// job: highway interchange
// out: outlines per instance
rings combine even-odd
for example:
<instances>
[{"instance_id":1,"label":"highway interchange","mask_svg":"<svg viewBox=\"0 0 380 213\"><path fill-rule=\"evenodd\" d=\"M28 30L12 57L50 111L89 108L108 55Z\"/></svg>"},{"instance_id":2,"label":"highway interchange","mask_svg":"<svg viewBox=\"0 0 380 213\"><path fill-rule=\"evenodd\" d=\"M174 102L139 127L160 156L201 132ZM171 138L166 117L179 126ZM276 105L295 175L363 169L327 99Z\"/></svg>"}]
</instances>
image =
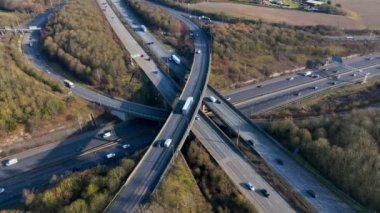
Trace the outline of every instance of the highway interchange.
<instances>
[{"instance_id":1,"label":"highway interchange","mask_svg":"<svg viewBox=\"0 0 380 213\"><path fill-rule=\"evenodd\" d=\"M294 80L290 81L285 79L286 78L280 78L266 82L262 83L261 89L256 87L258 86L254 86L249 89L245 88L245 90L239 90L238 92L224 95L227 97L231 97L231 102L234 103L238 104L239 108L242 106L245 107L249 105L250 104L255 103L260 104L263 99L265 104L266 103L267 103L265 98L269 98L268 100L272 100L270 98L276 99L280 99L279 104L289 101L289 98L285 101L282 99L277 97L283 97L284 95L283 93L279 93L279 91L283 92L283 90L287 90L295 98L301 98L304 96L310 95L306 92L305 92L303 87L301 87L304 83L305 88L310 88L311 86L312 85L308 82L313 80L313 83L318 84L320 89L332 87L333 86L329 83L332 81L330 77L324 78L322 78L317 81L315 79L308 77L296 76ZM273 161L274 156L269 156L266 154L262 154L269 150L265 150L264 146L260 147L260 143L264 144L264 143L268 144L272 144L271 140L268 143L268 137L264 135L264 136L259 134L261 133L256 133L252 136L251 134L250 136L251 127L247 128L242 128L242 123L237 124L235 123L234 125L234 121L230 120L231 121L224 121L232 128L238 129L238 130L242 136L246 139L253 138L262 137L264 138L256 141L260 141L261 142L256 144L254 148L257 150L263 149L261 153L263 158L269 162ZM222 97L217 94L213 90L209 88L206 95L214 95L219 98L218 99L222 100L222 104L216 106L213 106L216 104L211 104L206 101L205 102L208 107L213 110L215 114L217 114L219 110L221 114L227 112L225 111L231 110L228 108L233 108L231 104L231 106L227 103L225 103ZM281 158L286 162L285 166L280 166L273 163L272 167L277 168L275 169L278 173L278 170L286 170L281 173L280 171L280 173L283 177L285 172L286 173L297 173L297 175L296 179L299 178L297 179L308 177L308 174L304 174L307 176L300 175L297 170L293 170L293 172L289 172L289 169L288 164L291 165L292 163L292 159L287 160L286 156ZM157 158L154 159L149 158L148 163L148 164L152 164L152 159L155 163L159 159L161 159L161 155L165 155L162 153L166 153L167 159L171 158L174 152L174 148L171 152L169 151L163 151L162 148L157 149L156 147L152 146L151 145L150 149L160 150L159 151L155 151L155 154L150 155ZM174 93L176 97L178 93L178 88L170 89L173 87L171 86L166 86L166 87L162 89L157 89L161 92L162 91L172 91L167 94L162 96L166 97L170 97L171 98L166 100L174 101L173 99ZM314 204L322 210L324 210L323 208L329 209L333 209L337 210L337 208L341 209L347 207L339 203L335 206L336 207L326 205L328 206L322 207L326 204L322 202L324 201L318 201L322 203L318 203ZM379 62L376 57L374 60L368 61L364 59L364 60L357 62L357 64L351 66L353 66L364 67L361 69L365 70L367 65L367 64L372 63L377 65ZM205 118L204 115L201 115L201 120L203 121L204 120L208 122L195 122L195 124L193 128L193 133L194 131L199 130L207 128L208 127L196 127L200 125L197 124L203 125L205 123L209 123L208 118ZM342 74L342 75L338 82L344 84L344 82L352 82L354 76L352 76L351 77L351 73L347 73L346 75ZM162 48L157 48L159 51L158 51L154 54L160 55L160 53L158 52L161 52L161 56L166 57L168 56L168 52L161 46ZM314 185L316 186L311 185L310 186L306 179L301 185L305 185L302 187L296 186L296 188L305 188L307 185L309 188L314 187L315 187L319 190L320 185ZM38 55L38 53L30 54L32 56L32 60L36 60L35 63L38 64L43 64L43 60L39 60ZM326 200L332 199L331 203L333 203L335 198L333 195L330 197L329 191L326 191ZM365 71L370 72L374 74L378 73L376 68L375 66ZM233 153L237 154L235 152L231 152L231 149L226 149L218 152L219 153L229 153L230 151L230 157ZM169 133L161 133L161 138L156 138L155 141L161 140L166 138L168 137L164 137ZM277 157L282 155L280 154L272 151L277 149L276 148L272 148L268 153L274 153ZM54 71L51 70L47 67L42 67L42 70L47 70L54 75ZM184 118L185 122L182 122L183 126L189 125L188 124L189 120ZM143 59L135 59L139 65L140 66L146 66L142 63L141 65L138 61L140 60L145 61L147 61ZM224 137L225 136L220 136L220 133L218 133L219 137L218 141L225 141L225 139L220 139L220 137ZM2 183L3 178L7 179L6 178L6 173L4 177L1 177L0 175L0 183ZM302 95L298 96L294 95L294 94L298 94L298 90L302 92ZM292 90L288 88L292 85L300 85L298 86L294 86L293 90ZM324 187L322 187L320 192L316 192L320 195L319 193L325 193L323 190ZM200 132L199 134L195 134L201 136L208 135L205 133L201 134ZM99 153L99 157L98 161L102 155L104 160L104 153L100 154ZM294 176L292 177L286 177L286 174L285 176L287 180L294 178ZM267 107L272 104L268 104L270 105L266 105L262 106L263 109ZM161 166L166 165L168 161L164 162L165 163L161 163ZM275 84L270 82L276 82L276 88L274 85L272 89L272 86L270 86ZM160 85L173 85L173 83L168 84L165 83ZM247 112L246 108L242 108L243 112ZM224 108L221 108L222 105L226 105L228 107ZM23 168L29 167L31 165L27 164ZM119 109L121 105L115 107L115 109ZM206 141L213 141L209 139L211 138L206 138ZM146 68L149 69L156 69L156 67L151 68L151 67ZM261 110L257 107L255 107L254 110ZM171 131L169 128L168 132L176 130L172 128ZM202 49L202 53L206 52L208 51ZM232 109L231 114L236 114ZM5 172L9 174L8 175L12 174L12 172ZM152 82L157 79L154 77L154 80L151 79ZM92 98L91 102L92 101L97 102L96 101L92 100L97 98ZM137 187L137 185L134 186L137 188L144 188L142 187ZM321 83L326 83L326 86L322 86L324 85ZM218 154L213 154L214 158ZM149 186L147 186L145 190L148 190ZM104 103L105 103L109 102L106 99ZM65 171L62 167L61 172ZM161 79L157 82L163 81L165 81ZM83 97L87 95L82 93ZM322 76L325 73L321 73L321 78ZM261 101L253 102L256 100L260 100ZM216 147L214 150L219 149L221 149ZM22 172L22 168L18 171ZM356 76L355 77L359 78L361 76ZM94 92L94 93L97 97L97 93ZM248 101L252 100L253 99L252 103ZM335 86L339 86L337 82L337 85L333 85ZM314 92L319 92L319 89L316 91ZM135 115L140 116L142 115L135 114ZM278 83L278 82L284 82L279 84ZM183 96L181 96L181 99L183 99ZM48 174L53 174L54 172L50 173ZM151 76L156 76L156 75L151 74L153 75ZM226 144L222 146L227 146ZM44 156L42 154L40 157ZM304 190L303 192L301 191L304 195ZM160 46L158 43L157 46ZM199 61L203 61L201 60L196 60ZM189 81L192 78L190 77ZM212 125L214 124L210 124L208 125ZM146 170L144 171L148 171L150 170ZM140 199L142 198L138 198L136 199ZM137 52L140 51L139 49ZM237 117L236 115L233 116ZM173 120L170 121L173 122ZM248 125L251 126L251 124ZM22 166L22 164L19 165ZM294 167L297 168L297 166ZM248 167L247 170L249 170ZM150 177L153 178L153 176ZM331 71L333 70L332 68ZM136 107L139 108L141 107ZM178 117L181 115L177 116ZM166 128L161 128L164 129ZM215 129L214 132L216 131ZM213 149L208 149L211 150ZM157 174L156 177L157 179ZM41 183L43 182L42 180ZM154 185L157 183L153 184Z\"/></svg>"},{"instance_id":2,"label":"highway interchange","mask_svg":"<svg viewBox=\"0 0 380 213\"><path fill-rule=\"evenodd\" d=\"M200 112L199 113L200 120L195 121L192 131L203 144L205 144L209 151L213 153L214 158L219 159L218 163L228 169L227 174L248 199L261 211L278 211L278 209L283 209L283 211L292 211L288 205L269 184L261 179L253 177L259 176L245 161L240 155L236 155L235 150L230 149L226 149L226 144L231 144L231 142L215 124L209 120L203 119L207 117ZM113 1L117 8L121 11L123 16L133 28L137 28L141 22L130 11L117 1ZM257 193L249 193L244 185L246 181L251 181L255 183L255 185L261 189L265 188L267 190L272 194L270 200ZM154 46L150 45L152 52L160 54L160 53L164 54L157 57L163 58L166 56L170 56L169 52L162 45L158 44ZM150 42L152 35L147 32L138 34L141 35L144 42ZM176 67L170 66L177 72L182 72L184 71L183 67L177 66ZM240 170L241 164L248 168L245 170ZM144 72L150 72L148 70ZM273 205L274 202L277 205Z\"/></svg>"}]
</instances>

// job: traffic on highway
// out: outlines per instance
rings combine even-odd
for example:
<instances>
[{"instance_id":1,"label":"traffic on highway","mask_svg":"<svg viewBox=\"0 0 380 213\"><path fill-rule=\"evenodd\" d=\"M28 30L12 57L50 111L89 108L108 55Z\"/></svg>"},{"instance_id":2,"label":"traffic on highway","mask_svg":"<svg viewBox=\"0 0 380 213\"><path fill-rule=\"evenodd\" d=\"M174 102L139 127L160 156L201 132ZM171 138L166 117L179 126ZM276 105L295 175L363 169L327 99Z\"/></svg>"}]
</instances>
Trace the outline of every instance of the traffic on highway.
<instances>
[{"instance_id":1,"label":"traffic on highway","mask_svg":"<svg viewBox=\"0 0 380 213\"><path fill-rule=\"evenodd\" d=\"M317 69L305 69L290 75L282 76L227 92L220 93L208 84L211 68L211 45L209 35L195 23L194 16L150 1L147 3L165 10L182 23L191 32L194 49L194 58L190 68L185 65L184 58L163 44L138 17L125 2L118 0L96 0L98 6L121 44L130 55L133 61L144 73L162 97L165 103L163 108L155 107L107 96L80 83L53 68L38 46L41 36L38 30L25 34L22 39L22 53L39 69L58 80L70 91L67 95L77 95L86 100L108 109L124 113L127 121L109 124L71 137L1 158L0 181L0 209L12 208L23 202L26 194L46 188L51 182L53 176L65 175L101 164L114 165L119 160L138 152L145 152L125 182L105 208L104 212L137 212L139 207L145 204L173 164L190 133L197 138L244 197L260 212L297 212L294 205L280 193L276 191L276 187L254 168L229 136L231 132L248 145L253 154L257 154L275 175L286 181L291 188L318 212L354 212L352 206L335 192L339 189L326 185L326 180L308 167L302 164L282 145L250 119L252 115L283 107L292 102L315 95L323 91L351 84L364 83L369 79L380 75L380 54L375 54L345 59L344 63L330 62ZM43 27L50 14L61 8L65 2L31 20L28 25L37 28ZM365 35L346 38L332 36L326 39L339 40L369 40ZM198 19L207 18L210 24L212 19L201 15ZM162 65L162 61L168 68L167 72Z\"/></svg>"}]
</instances>

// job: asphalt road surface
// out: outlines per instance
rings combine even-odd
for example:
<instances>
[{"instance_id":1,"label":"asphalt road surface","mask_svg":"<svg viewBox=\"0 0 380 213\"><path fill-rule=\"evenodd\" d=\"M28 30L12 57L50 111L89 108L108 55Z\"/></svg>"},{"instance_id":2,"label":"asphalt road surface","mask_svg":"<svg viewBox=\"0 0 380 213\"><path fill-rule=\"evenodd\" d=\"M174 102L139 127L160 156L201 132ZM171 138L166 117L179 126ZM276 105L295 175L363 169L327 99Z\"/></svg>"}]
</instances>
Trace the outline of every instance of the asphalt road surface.
<instances>
[{"instance_id":1,"label":"asphalt road surface","mask_svg":"<svg viewBox=\"0 0 380 213\"><path fill-rule=\"evenodd\" d=\"M323 78L317 81L314 81L310 83L297 86L277 92L269 94L265 96L254 98L248 101L243 104L239 104L238 109L248 116L251 114L257 114L265 112L279 107L283 107L287 104L298 100L303 98L312 96L326 90L350 84L361 83L363 80L365 74L356 72L350 72L341 74L339 79L333 78ZM370 73L368 79L380 75L380 69L377 68L377 66L369 66L369 68L363 68L363 72ZM380 67L380 59L378 62Z\"/></svg>"},{"instance_id":2,"label":"asphalt road surface","mask_svg":"<svg viewBox=\"0 0 380 213\"><path fill-rule=\"evenodd\" d=\"M380 72L380 62L380 55L373 55L369 56L356 58L345 61L344 63L350 66L359 69L357 70L351 69L341 66L332 65L321 68L322 69L313 71L313 75L319 75L320 77L303 76L304 71L300 72L300 73L287 76L284 76L269 80L245 87L224 93L224 97L225 97L238 108L249 105L251 103L255 102L255 99L266 98L262 96L272 96L279 92L290 91L297 92L296 86L314 86L314 83L317 84L323 80L331 82L335 81L339 83L343 81L340 79L336 79L336 77L346 73L355 74L352 79L358 79L362 78L364 74L370 71L371 75L368 77L372 77L376 72ZM358 70L362 70L362 74ZM326 68L326 71L321 71ZM367 59L371 58L371 60Z\"/></svg>"},{"instance_id":3,"label":"asphalt road surface","mask_svg":"<svg viewBox=\"0 0 380 213\"><path fill-rule=\"evenodd\" d=\"M200 115L200 119L195 121L195 124L192 128L193 133L198 137L214 157L216 159L222 159L221 155L224 156L223 160L218 161L218 162L238 188L248 199L252 203L263 212L273 212L273 210L283 209L283 211L293 211L292 209L269 184L264 181L244 160L241 155L237 155L233 149L229 149L228 144L232 144L229 138L224 136L223 132L212 122L209 119L201 118L205 116L201 113ZM141 26L141 21L122 3L118 1L113 1L118 10L119 10L125 19L129 20L128 23L133 26ZM266 188L272 195L269 199L259 195L261 188L255 193L250 193L243 184L248 180L258 187ZM151 49L158 57L163 58L172 54L155 40L154 45L149 46ZM152 41L154 37L148 32L139 32L145 42ZM174 71L181 74L187 71L180 66L175 67L171 67ZM242 164L246 169L241 169ZM219 153L221 149L223 153ZM253 177L260 177L258 178L251 178ZM226 164L223 162L229 162Z\"/></svg>"},{"instance_id":4,"label":"asphalt road surface","mask_svg":"<svg viewBox=\"0 0 380 213\"><path fill-rule=\"evenodd\" d=\"M252 141L255 145L252 147L274 171L282 177L311 204L320 212L352 212L352 209L328 189L325 185L321 184L317 178L305 168L292 159L281 145L262 130L255 125L220 95L215 92L211 93L207 92L205 96L210 96L212 95L220 101L213 103L206 98L205 99L206 104L218 118L242 138L246 141ZM307 194L307 190L312 190L317 194L317 198L314 198ZM277 158L283 161L285 165L279 165L277 162Z\"/></svg>"},{"instance_id":5,"label":"asphalt road surface","mask_svg":"<svg viewBox=\"0 0 380 213\"><path fill-rule=\"evenodd\" d=\"M73 170L77 171L92 167L98 164L115 164L117 160L145 147L150 144L154 137L158 127L154 124L146 121L137 120L129 122L107 127L100 130L90 132L66 139L66 140L43 146L8 157L1 160L17 157L20 161L16 164L8 167L2 165L1 172L0 187L5 188L5 192L0 195L0 209L9 208L23 202L23 192L38 190L49 185L52 176L70 173ZM112 130L112 135L109 139L105 140L100 137L105 130ZM105 155L112 152L116 154L116 158L106 159ZM131 145L129 149L124 149L120 146L127 143ZM113 142L112 139L120 138L120 142Z\"/></svg>"},{"instance_id":6,"label":"asphalt road surface","mask_svg":"<svg viewBox=\"0 0 380 213\"><path fill-rule=\"evenodd\" d=\"M228 136L224 135L222 131L217 132L215 131L209 131L214 125L210 119L202 113L200 113L199 118L200 120L195 121L193 131L197 137L217 162L244 196L261 212L295 212L295 211L256 171L244 159L242 155L235 146L233 146ZM247 182L252 183L255 188L254 192L247 188ZM262 193L263 188L271 195L269 197L265 197Z\"/></svg>"},{"instance_id":7,"label":"asphalt road surface","mask_svg":"<svg viewBox=\"0 0 380 213\"><path fill-rule=\"evenodd\" d=\"M181 107L176 106L156 138L154 143L149 149L128 179L126 183L119 192L117 196L113 201L108 208L108 212L132 212L140 203L145 201L156 186L167 169L177 150L183 143L190 129L191 124L199 108L204 89L207 83L209 67L209 49L207 39L196 25L185 19L181 21L187 22L193 31L199 32L199 36L194 41L195 48L201 50L200 54L195 55L192 69L188 80L180 97L181 103L189 97L194 97L194 102L188 113L182 114L176 109ZM167 139L172 139L171 145L167 148L160 147L155 145ZM108 3L106 1L98 0L99 5L104 6Z\"/></svg>"}]
</instances>

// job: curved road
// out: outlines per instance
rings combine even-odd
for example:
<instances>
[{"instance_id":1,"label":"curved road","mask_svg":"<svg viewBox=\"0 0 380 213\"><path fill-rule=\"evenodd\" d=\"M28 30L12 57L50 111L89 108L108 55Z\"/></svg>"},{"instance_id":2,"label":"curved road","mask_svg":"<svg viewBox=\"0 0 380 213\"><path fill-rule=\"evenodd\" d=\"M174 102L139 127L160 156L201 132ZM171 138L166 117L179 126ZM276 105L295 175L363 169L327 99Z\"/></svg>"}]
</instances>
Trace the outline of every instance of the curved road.
<instances>
[{"instance_id":1,"label":"curved road","mask_svg":"<svg viewBox=\"0 0 380 213\"><path fill-rule=\"evenodd\" d=\"M89 101L97 103L112 109L125 112L125 113L139 117L160 121L165 121L169 114L167 110L160 109L158 108L123 100L123 101L111 98L107 96L102 95L79 85L80 84L75 84L74 89L73 87L72 92L76 94ZM39 68L58 80L62 81L65 79L61 75L52 68L42 59L38 49L38 45L34 44L33 43L32 47L28 44L31 42L35 43L35 41L40 41L40 35L39 31L35 31L30 34L26 34L23 41L23 48L24 52L28 57L32 63ZM42 27L53 10L49 10L49 11L37 17L29 23L29 26L37 26Z\"/></svg>"}]
</instances>

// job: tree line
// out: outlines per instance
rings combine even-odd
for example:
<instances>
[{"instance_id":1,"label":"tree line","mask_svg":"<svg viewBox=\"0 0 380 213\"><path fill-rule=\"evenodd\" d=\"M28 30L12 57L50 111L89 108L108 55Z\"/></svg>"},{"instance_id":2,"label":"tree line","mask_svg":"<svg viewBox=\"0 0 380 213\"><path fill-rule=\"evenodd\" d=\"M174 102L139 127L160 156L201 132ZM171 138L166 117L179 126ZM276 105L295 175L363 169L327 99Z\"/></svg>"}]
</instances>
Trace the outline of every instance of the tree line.
<instances>
[{"instance_id":1,"label":"tree line","mask_svg":"<svg viewBox=\"0 0 380 213\"><path fill-rule=\"evenodd\" d=\"M213 40L212 59L212 65L213 71L211 74L210 83L217 88L224 89L232 87L236 83L247 81L253 79L259 81L268 78L277 73L303 66L307 61L311 59L324 62L333 55L348 55L357 52L365 53L372 50L380 49L379 43L368 45L366 43L342 42L333 42L325 39L315 32L313 28L298 29L292 27L280 26L258 22L256 23L218 24L211 27L211 32Z\"/></svg>"},{"instance_id":2,"label":"tree line","mask_svg":"<svg viewBox=\"0 0 380 213\"><path fill-rule=\"evenodd\" d=\"M108 94L141 101L144 102L146 97L150 98L149 91L146 80L141 74L139 68L132 65L131 58L120 46L116 37L103 17L95 1L91 0L71 0L61 10L49 18L44 34L43 48L51 59L56 59L75 77L83 81Z\"/></svg>"},{"instance_id":3,"label":"tree line","mask_svg":"<svg viewBox=\"0 0 380 213\"><path fill-rule=\"evenodd\" d=\"M29 12L27 13L41 12L48 7L57 3L60 0L0 0L0 9L10 11Z\"/></svg>"},{"instance_id":4,"label":"tree line","mask_svg":"<svg viewBox=\"0 0 380 213\"><path fill-rule=\"evenodd\" d=\"M267 130L272 134L291 151L296 151L315 168L342 190L369 208L376 211L380 211L380 184L379 180L380 174L380 155L379 151L380 143L380 110L363 110L361 111L354 111L348 115L342 116L327 116L323 118L296 122L289 118L273 122Z\"/></svg>"},{"instance_id":5,"label":"tree line","mask_svg":"<svg viewBox=\"0 0 380 213\"><path fill-rule=\"evenodd\" d=\"M17 38L11 36L5 38L4 42L0 42L0 132L10 132L15 130L20 126L28 126L35 125L39 122L45 120L49 120L53 117L69 110L63 98L64 89L61 83L56 81L39 71L28 63L25 60L17 48ZM32 129L26 128L27 132Z\"/></svg>"},{"instance_id":6,"label":"tree line","mask_svg":"<svg viewBox=\"0 0 380 213\"><path fill-rule=\"evenodd\" d=\"M122 159L119 166L113 167L108 167L103 165L99 165L94 168L85 170L81 172L75 172L57 181L56 185L42 192L33 192L28 194L25 200L25 210L33 212L71 212L84 213L89 212L93 213L98 212L102 212L115 193L126 179L133 169L135 165L135 161L131 159Z\"/></svg>"}]
</instances>

